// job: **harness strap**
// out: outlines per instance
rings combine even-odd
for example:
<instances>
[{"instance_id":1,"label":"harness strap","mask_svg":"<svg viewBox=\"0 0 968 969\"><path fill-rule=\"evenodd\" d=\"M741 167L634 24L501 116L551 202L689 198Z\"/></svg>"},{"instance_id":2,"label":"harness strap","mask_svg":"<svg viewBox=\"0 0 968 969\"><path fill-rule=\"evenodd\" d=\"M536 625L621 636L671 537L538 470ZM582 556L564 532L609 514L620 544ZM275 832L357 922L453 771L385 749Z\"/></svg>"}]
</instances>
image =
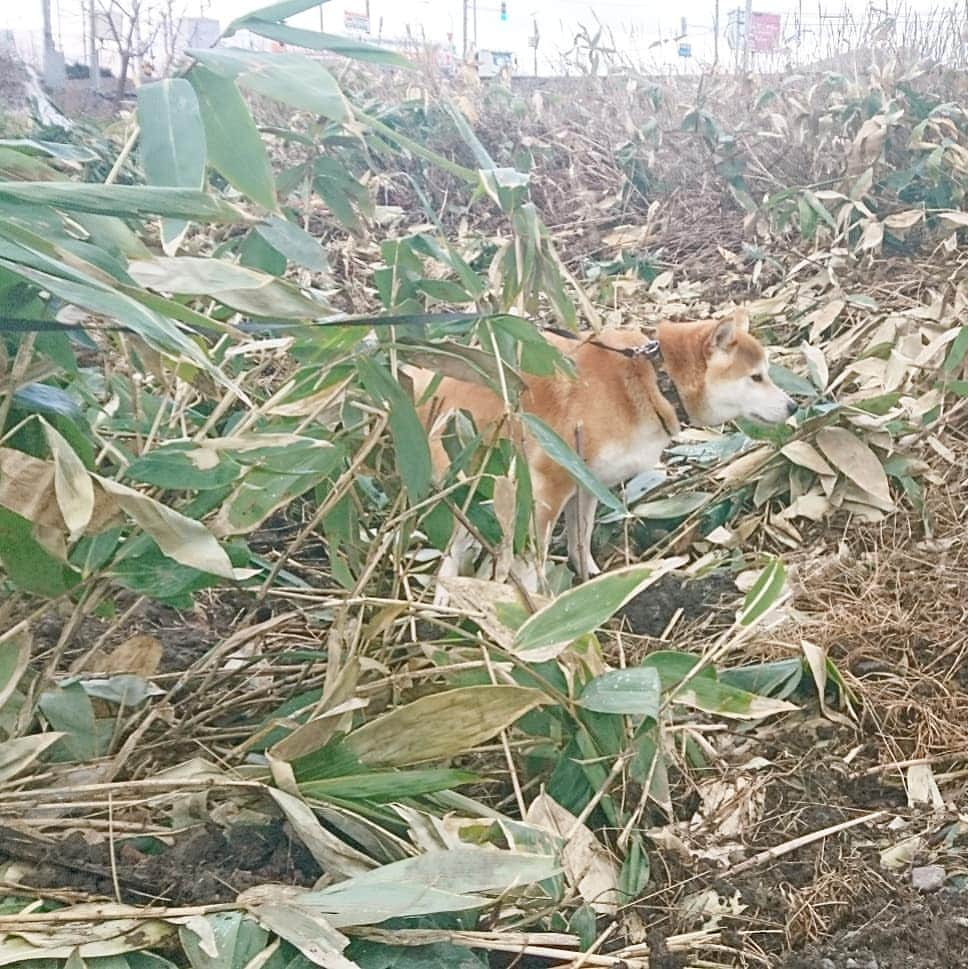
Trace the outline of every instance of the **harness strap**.
<instances>
[{"instance_id":1,"label":"harness strap","mask_svg":"<svg viewBox=\"0 0 968 969\"><path fill-rule=\"evenodd\" d=\"M625 348L611 346L592 337L585 342L598 348L619 354L631 359L645 358L653 365L659 390L662 395L674 409L681 427L689 426L689 417L677 388L664 364L659 340L651 339L638 346ZM571 332L555 327L544 327L548 331L568 339L579 340L582 338ZM666 432L672 437L673 431L666 426Z\"/></svg>"}]
</instances>

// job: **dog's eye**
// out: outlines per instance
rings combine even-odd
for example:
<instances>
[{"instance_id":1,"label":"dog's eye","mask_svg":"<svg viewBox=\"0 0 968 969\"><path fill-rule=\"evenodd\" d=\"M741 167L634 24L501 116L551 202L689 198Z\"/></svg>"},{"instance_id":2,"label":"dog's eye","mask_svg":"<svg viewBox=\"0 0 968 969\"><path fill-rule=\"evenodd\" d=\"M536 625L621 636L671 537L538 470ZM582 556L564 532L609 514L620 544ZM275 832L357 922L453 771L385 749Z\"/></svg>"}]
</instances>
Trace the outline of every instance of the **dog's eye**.
<instances>
[{"instance_id":1,"label":"dog's eye","mask_svg":"<svg viewBox=\"0 0 968 969\"><path fill-rule=\"evenodd\" d=\"M764 376L758 373L751 375L751 379L757 383L762 383L764 380Z\"/></svg>"}]
</instances>

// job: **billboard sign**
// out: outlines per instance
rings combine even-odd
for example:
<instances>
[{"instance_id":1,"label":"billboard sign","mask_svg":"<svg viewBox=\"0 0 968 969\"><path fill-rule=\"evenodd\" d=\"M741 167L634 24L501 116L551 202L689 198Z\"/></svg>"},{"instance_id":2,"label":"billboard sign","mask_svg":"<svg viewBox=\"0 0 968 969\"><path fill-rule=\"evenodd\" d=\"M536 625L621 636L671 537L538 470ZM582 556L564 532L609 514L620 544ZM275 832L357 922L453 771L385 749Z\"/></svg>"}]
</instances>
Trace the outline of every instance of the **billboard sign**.
<instances>
[{"instance_id":1,"label":"billboard sign","mask_svg":"<svg viewBox=\"0 0 968 969\"><path fill-rule=\"evenodd\" d=\"M352 12L348 10L344 12L344 27L348 30L369 34L371 26L369 13L364 13Z\"/></svg>"},{"instance_id":2,"label":"billboard sign","mask_svg":"<svg viewBox=\"0 0 968 969\"><path fill-rule=\"evenodd\" d=\"M779 45L781 24L781 17L777 14L753 12L751 16L750 28L750 50L754 52L768 52L776 50Z\"/></svg>"}]
</instances>

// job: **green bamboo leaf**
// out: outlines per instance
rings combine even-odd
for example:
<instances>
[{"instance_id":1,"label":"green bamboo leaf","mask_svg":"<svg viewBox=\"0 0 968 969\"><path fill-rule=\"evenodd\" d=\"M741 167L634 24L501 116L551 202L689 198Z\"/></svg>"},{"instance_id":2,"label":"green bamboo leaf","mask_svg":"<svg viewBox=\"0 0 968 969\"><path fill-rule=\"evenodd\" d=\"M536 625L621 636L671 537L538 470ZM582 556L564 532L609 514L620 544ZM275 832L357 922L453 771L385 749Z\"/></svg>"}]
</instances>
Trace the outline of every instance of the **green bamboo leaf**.
<instances>
[{"instance_id":1,"label":"green bamboo leaf","mask_svg":"<svg viewBox=\"0 0 968 969\"><path fill-rule=\"evenodd\" d=\"M467 303L472 301L473 297L459 284L450 280L432 279L426 278L414 282L417 290L438 301L457 303Z\"/></svg>"},{"instance_id":2,"label":"green bamboo leaf","mask_svg":"<svg viewBox=\"0 0 968 969\"><path fill-rule=\"evenodd\" d=\"M551 658L546 651L552 649L559 652L576 639L594 630L610 618L624 604L671 569L681 564L681 560L669 560L655 565L636 565L605 574L563 594L533 615L519 628L515 636L515 653L526 658L533 652L542 651L541 659Z\"/></svg>"},{"instance_id":3,"label":"green bamboo leaf","mask_svg":"<svg viewBox=\"0 0 968 969\"><path fill-rule=\"evenodd\" d=\"M0 642L0 708L1 710L15 690L20 679L27 667L30 656L30 639L24 632Z\"/></svg>"},{"instance_id":4,"label":"green bamboo leaf","mask_svg":"<svg viewBox=\"0 0 968 969\"><path fill-rule=\"evenodd\" d=\"M316 8L321 5L319 0L281 0L281 1L249 12L231 22L223 33L226 37L230 36L240 29L246 29L249 22L254 20L273 21L283 21L308 9Z\"/></svg>"},{"instance_id":5,"label":"green bamboo leaf","mask_svg":"<svg viewBox=\"0 0 968 969\"><path fill-rule=\"evenodd\" d=\"M463 112L455 105L449 102L445 102L445 109L463 139L474 155L476 163L481 170L482 183L493 172L498 171L496 162L475 134ZM527 175L523 175L524 180L523 184L527 185L528 179ZM505 172L514 170L503 169ZM516 171L515 175L522 175Z\"/></svg>"},{"instance_id":6,"label":"green bamboo leaf","mask_svg":"<svg viewBox=\"0 0 968 969\"><path fill-rule=\"evenodd\" d=\"M199 923L189 922L179 928L179 939L192 969L242 969L263 952L269 941L269 933L252 919L239 912L222 912L199 917ZM207 923L207 931L196 933L195 928L201 929L201 924Z\"/></svg>"},{"instance_id":7,"label":"green bamboo leaf","mask_svg":"<svg viewBox=\"0 0 968 969\"><path fill-rule=\"evenodd\" d=\"M133 229L121 218L76 212L71 215L72 220L81 225L89 235L88 242L119 258L143 258L150 255L150 251Z\"/></svg>"},{"instance_id":8,"label":"green bamboo leaf","mask_svg":"<svg viewBox=\"0 0 968 969\"><path fill-rule=\"evenodd\" d=\"M397 345L402 357L415 366L463 381L482 385L499 391L501 375L497 362L493 354L475 347L467 347L452 341L441 341L433 343L418 343L398 338ZM514 371L504 367L503 374L506 383L515 394L524 388L524 383Z\"/></svg>"},{"instance_id":9,"label":"green bamboo leaf","mask_svg":"<svg viewBox=\"0 0 968 969\"><path fill-rule=\"evenodd\" d=\"M207 152L204 128L196 94L190 83L183 78L169 78L139 87L137 113L140 130L141 161L148 185L203 189ZM162 220L162 244L166 251L177 249L177 241L189 224L185 220Z\"/></svg>"},{"instance_id":10,"label":"green bamboo leaf","mask_svg":"<svg viewBox=\"0 0 968 969\"><path fill-rule=\"evenodd\" d=\"M697 655L668 650L659 650L649 654L639 665L654 669L659 676L662 692L666 692L674 688L684 679L691 674L692 670L700 663L700 659ZM700 677L709 677L715 679L716 673L714 667L708 666L700 670L696 675Z\"/></svg>"},{"instance_id":11,"label":"green bamboo leaf","mask_svg":"<svg viewBox=\"0 0 968 969\"><path fill-rule=\"evenodd\" d=\"M338 122L345 121L349 115L347 103L335 79L319 62L301 54L270 53L232 48L212 48L208 49L192 49L187 51L196 61L224 78L234 79L237 85L253 92L303 110L314 112Z\"/></svg>"},{"instance_id":12,"label":"green bamboo leaf","mask_svg":"<svg viewBox=\"0 0 968 969\"><path fill-rule=\"evenodd\" d=\"M433 470L427 434L411 400L387 370L370 358L362 357L357 362L358 371L368 393L379 406L386 409L398 467L403 483L412 502L416 503L428 494L433 480Z\"/></svg>"},{"instance_id":13,"label":"green bamboo leaf","mask_svg":"<svg viewBox=\"0 0 968 969\"><path fill-rule=\"evenodd\" d=\"M604 713L642 716L658 719L661 696L660 678L656 670L648 667L634 667L625 669L612 670L594 678L584 687L577 703L586 709Z\"/></svg>"},{"instance_id":14,"label":"green bamboo leaf","mask_svg":"<svg viewBox=\"0 0 968 969\"><path fill-rule=\"evenodd\" d=\"M122 322L159 352L174 356L181 355L225 384L225 379L209 360L196 343L183 333L169 320L120 292L113 291L92 281L88 284L62 279L0 258L0 265L38 285L64 300L100 315Z\"/></svg>"},{"instance_id":15,"label":"green bamboo leaf","mask_svg":"<svg viewBox=\"0 0 968 969\"><path fill-rule=\"evenodd\" d=\"M226 455L241 463L253 463L233 492L223 503L212 524L213 530L220 535L246 534L254 529L277 509L289 503L330 476L344 460L345 453L342 447L308 438L294 438L284 446L263 448L261 452L227 451Z\"/></svg>"},{"instance_id":16,"label":"green bamboo leaf","mask_svg":"<svg viewBox=\"0 0 968 969\"><path fill-rule=\"evenodd\" d=\"M238 249L239 263L244 266L261 270L282 278L286 272L288 265L287 258L266 242L254 229L244 239Z\"/></svg>"},{"instance_id":17,"label":"green bamboo leaf","mask_svg":"<svg viewBox=\"0 0 968 969\"><path fill-rule=\"evenodd\" d=\"M488 969L489 964L472 950L447 942L439 942L420 946L406 945L397 946L356 939L347 951L358 969Z\"/></svg>"},{"instance_id":18,"label":"green bamboo leaf","mask_svg":"<svg viewBox=\"0 0 968 969\"><path fill-rule=\"evenodd\" d=\"M412 248L448 266L457 274L464 289L475 299L483 295L487 287L478 275L462 257L453 244L444 239L438 239L426 233L414 235L410 240ZM438 231L442 231L438 225Z\"/></svg>"},{"instance_id":19,"label":"green bamboo leaf","mask_svg":"<svg viewBox=\"0 0 968 969\"><path fill-rule=\"evenodd\" d=\"M696 676L682 688L674 690L671 696L672 702L723 717L744 720L760 719L780 713L791 712L797 709L795 705L783 700L757 695L719 681L712 677Z\"/></svg>"},{"instance_id":20,"label":"green bamboo leaf","mask_svg":"<svg viewBox=\"0 0 968 969\"><path fill-rule=\"evenodd\" d=\"M53 243L36 234L0 219L0 258L47 273L84 284L91 284L112 290L119 282L123 284L133 282L117 261L91 247L79 258L65 246ZM92 255L101 262L105 262L117 275L84 257Z\"/></svg>"},{"instance_id":21,"label":"green bamboo leaf","mask_svg":"<svg viewBox=\"0 0 968 969\"><path fill-rule=\"evenodd\" d=\"M79 762L93 760L102 755L106 746L103 731L99 730L91 700L81 684L76 682L65 687L52 689L41 694L38 701L39 708L53 729L63 733L61 743L72 759Z\"/></svg>"},{"instance_id":22,"label":"green bamboo leaf","mask_svg":"<svg viewBox=\"0 0 968 969\"><path fill-rule=\"evenodd\" d=\"M0 200L42 204L58 209L124 217L152 216L156 215L205 222L236 224L248 221L248 217L237 208L204 192L192 189L159 186L105 185L76 182L4 182L0 183Z\"/></svg>"},{"instance_id":23,"label":"green bamboo leaf","mask_svg":"<svg viewBox=\"0 0 968 969\"><path fill-rule=\"evenodd\" d=\"M955 371L960 367L968 353L968 325L963 325L953 342L944 361L943 367L944 373L951 373Z\"/></svg>"},{"instance_id":24,"label":"green bamboo leaf","mask_svg":"<svg viewBox=\"0 0 968 969\"><path fill-rule=\"evenodd\" d=\"M817 222L817 212L810 206L805 198L802 195L797 201L800 229L802 238L806 240L812 240L816 234Z\"/></svg>"},{"instance_id":25,"label":"green bamboo leaf","mask_svg":"<svg viewBox=\"0 0 968 969\"><path fill-rule=\"evenodd\" d=\"M751 625L766 613L775 603L784 591L786 578L785 567L782 559L775 558L763 569L756 581L745 597L744 604L738 620L741 625Z\"/></svg>"},{"instance_id":26,"label":"green bamboo leaf","mask_svg":"<svg viewBox=\"0 0 968 969\"><path fill-rule=\"evenodd\" d=\"M567 470L578 484L594 495L603 504L615 511L625 512L624 504L603 484L582 459L552 428L534 414L521 414L522 421L540 446L553 460Z\"/></svg>"},{"instance_id":27,"label":"green bamboo leaf","mask_svg":"<svg viewBox=\"0 0 968 969\"><path fill-rule=\"evenodd\" d=\"M456 899L467 898L473 893L502 893L553 877L561 869L553 856L462 846L444 850L432 850L415 857L384 865L327 888L304 895L300 902L331 915L334 925L353 925L384 921L389 917L421 914L421 909L409 907L414 902L419 906L424 895L439 892ZM482 899L477 898L469 904L458 904L457 908L477 907ZM422 911L448 911L436 907Z\"/></svg>"},{"instance_id":28,"label":"green bamboo leaf","mask_svg":"<svg viewBox=\"0 0 968 969\"><path fill-rule=\"evenodd\" d=\"M374 116L356 110L356 120L366 124L381 136L420 157L432 162L443 170L461 179L475 187L479 185L480 179L478 171L461 166L442 155L427 148L419 141L384 123Z\"/></svg>"},{"instance_id":29,"label":"green bamboo leaf","mask_svg":"<svg viewBox=\"0 0 968 969\"><path fill-rule=\"evenodd\" d=\"M7 178L28 181L57 180L64 177L39 156L28 154L6 147L0 146L0 174Z\"/></svg>"},{"instance_id":30,"label":"green bamboo leaf","mask_svg":"<svg viewBox=\"0 0 968 969\"><path fill-rule=\"evenodd\" d=\"M257 289L278 281L274 276L212 257L181 256L177 257L156 257L151 259L130 261L129 268L131 275L140 285L158 290L184 295L211 295L225 291Z\"/></svg>"},{"instance_id":31,"label":"green bamboo leaf","mask_svg":"<svg viewBox=\"0 0 968 969\"><path fill-rule=\"evenodd\" d=\"M457 756L500 733L529 711L546 702L544 694L535 689L504 685L463 687L429 695L393 709L350 733L343 742L346 749L367 766L402 766Z\"/></svg>"},{"instance_id":32,"label":"green bamboo leaf","mask_svg":"<svg viewBox=\"0 0 968 969\"><path fill-rule=\"evenodd\" d=\"M361 234L366 230L362 214L370 215L372 206L368 190L363 186L340 164L331 158L321 157L316 160L313 167L315 175L313 186L333 215L343 226L352 232Z\"/></svg>"},{"instance_id":33,"label":"green bamboo leaf","mask_svg":"<svg viewBox=\"0 0 968 969\"><path fill-rule=\"evenodd\" d=\"M290 46L330 52L360 61L401 68L413 69L414 65L405 57L395 52L383 49L377 46L345 37L298 28L261 19L252 18L246 21L245 28L253 33Z\"/></svg>"},{"instance_id":34,"label":"green bamboo leaf","mask_svg":"<svg viewBox=\"0 0 968 969\"><path fill-rule=\"evenodd\" d=\"M98 160L98 154L88 147L55 142L27 139L0 139L0 146L15 149L26 154L40 155L72 163L85 163Z\"/></svg>"},{"instance_id":35,"label":"green bamboo leaf","mask_svg":"<svg viewBox=\"0 0 968 969\"><path fill-rule=\"evenodd\" d=\"M209 331L220 335L237 332L233 326L198 312L178 301L133 285L131 286L119 286L118 291L163 317L185 324L187 328L197 333Z\"/></svg>"},{"instance_id":36,"label":"green bamboo leaf","mask_svg":"<svg viewBox=\"0 0 968 969\"><path fill-rule=\"evenodd\" d=\"M182 565L166 555L148 535L141 535L125 541L121 554L110 563L109 575L120 585L140 595L145 595L175 608L191 608L193 593L217 585L219 581L215 575ZM104 554L109 557L115 550L110 549Z\"/></svg>"},{"instance_id":37,"label":"green bamboo leaf","mask_svg":"<svg viewBox=\"0 0 968 969\"><path fill-rule=\"evenodd\" d=\"M243 470L238 463L227 456L184 441L173 441L155 448L132 461L124 470L124 476L131 480L169 490L211 490L224 488L239 478Z\"/></svg>"},{"instance_id":38,"label":"green bamboo leaf","mask_svg":"<svg viewBox=\"0 0 968 969\"><path fill-rule=\"evenodd\" d=\"M251 114L234 81L219 75L197 64L189 73L188 78L196 92L206 133L209 164L239 191L256 202L273 211L277 208L274 180L262 140Z\"/></svg>"},{"instance_id":39,"label":"green bamboo leaf","mask_svg":"<svg viewBox=\"0 0 968 969\"><path fill-rule=\"evenodd\" d=\"M632 510L632 514L639 518L656 520L680 518L687 516L711 500L713 495L707 492L688 492L675 496L648 501L635 506Z\"/></svg>"},{"instance_id":40,"label":"green bamboo leaf","mask_svg":"<svg viewBox=\"0 0 968 969\"><path fill-rule=\"evenodd\" d=\"M643 845L642 835L636 832L632 835L627 853L620 872L618 887L618 893L620 898L632 901L642 896L650 879L650 866L649 857ZM654 780L657 772L651 772Z\"/></svg>"},{"instance_id":41,"label":"green bamboo leaf","mask_svg":"<svg viewBox=\"0 0 968 969\"><path fill-rule=\"evenodd\" d=\"M737 677L734 681L718 679L716 671L712 666L704 666L693 676L693 670L702 662L699 656L672 651L656 651L643 660L641 667L653 670L658 675L662 693L669 695L673 703L736 719L755 719L795 709L791 704L761 695L759 689L753 692L746 690L746 685L766 685L766 681L753 677ZM686 680L685 686L679 686Z\"/></svg>"},{"instance_id":42,"label":"green bamboo leaf","mask_svg":"<svg viewBox=\"0 0 968 969\"><path fill-rule=\"evenodd\" d=\"M32 524L21 516L0 506L0 562L9 579L17 588L45 598L55 598L72 588L80 579L79 573L52 555L34 539Z\"/></svg>"},{"instance_id":43,"label":"green bamboo leaf","mask_svg":"<svg viewBox=\"0 0 968 969\"><path fill-rule=\"evenodd\" d=\"M449 769L425 769L404 771L371 771L345 776L328 778L299 784L300 793L305 797L322 799L333 798L344 800L370 800L381 803L433 793L478 781L480 777L468 771Z\"/></svg>"},{"instance_id":44,"label":"green bamboo leaf","mask_svg":"<svg viewBox=\"0 0 968 969\"><path fill-rule=\"evenodd\" d=\"M293 284L266 273L210 257L186 257L157 257L151 260L132 261L129 265L130 274L142 285L160 291L184 295L208 295L235 310L255 316L289 318L298 320L318 318L329 308L307 297Z\"/></svg>"},{"instance_id":45,"label":"green bamboo leaf","mask_svg":"<svg viewBox=\"0 0 968 969\"><path fill-rule=\"evenodd\" d=\"M316 239L292 221L279 216L271 216L268 220L255 226L254 230L265 242L291 262L304 267L314 272L325 273L329 267L325 251Z\"/></svg>"},{"instance_id":46,"label":"green bamboo leaf","mask_svg":"<svg viewBox=\"0 0 968 969\"><path fill-rule=\"evenodd\" d=\"M73 397L65 391L49 385L31 382L20 386L13 396L14 403L23 410L33 413L64 417L76 422L83 422L84 412ZM0 332L5 331L5 320L0 320Z\"/></svg>"},{"instance_id":47,"label":"green bamboo leaf","mask_svg":"<svg viewBox=\"0 0 968 969\"><path fill-rule=\"evenodd\" d=\"M719 678L724 684L765 696L775 696L780 699L785 699L795 691L801 682L803 674L803 664L799 657L724 670Z\"/></svg>"}]
</instances>

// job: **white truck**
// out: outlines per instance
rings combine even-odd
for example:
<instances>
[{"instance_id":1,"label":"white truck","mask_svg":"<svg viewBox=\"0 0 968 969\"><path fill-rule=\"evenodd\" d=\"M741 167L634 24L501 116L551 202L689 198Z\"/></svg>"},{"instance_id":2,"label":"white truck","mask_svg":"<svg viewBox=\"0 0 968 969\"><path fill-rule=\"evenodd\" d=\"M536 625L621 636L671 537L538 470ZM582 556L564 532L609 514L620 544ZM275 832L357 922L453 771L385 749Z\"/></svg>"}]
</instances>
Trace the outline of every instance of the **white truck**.
<instances>
[{"instance_id":1,"label":"white truck","mask_svg":"<svg viewBox=\"0 0 968 969\"><path fill-rule=\"evenodd\" d=\"M517 71L517 61L515 55L510 51L480 50L476 52L476 61L479 78L484 79L497 77L506 67L512 75Z\"/></svg>"}]
</instances>

